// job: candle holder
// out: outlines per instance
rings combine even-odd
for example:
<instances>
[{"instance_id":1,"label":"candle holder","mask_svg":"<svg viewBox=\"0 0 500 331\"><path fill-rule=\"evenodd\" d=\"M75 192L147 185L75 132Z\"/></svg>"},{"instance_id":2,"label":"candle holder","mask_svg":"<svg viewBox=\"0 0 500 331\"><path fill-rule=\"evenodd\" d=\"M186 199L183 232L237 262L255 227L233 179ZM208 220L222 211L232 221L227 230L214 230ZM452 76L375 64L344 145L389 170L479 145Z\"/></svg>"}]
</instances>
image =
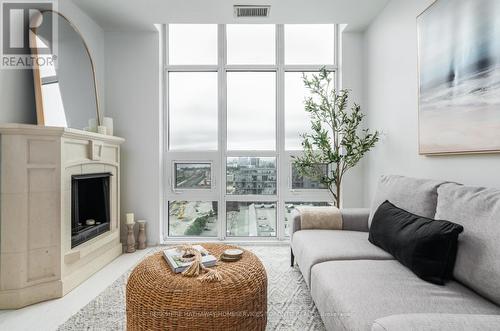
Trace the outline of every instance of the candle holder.
<instances>
[{"instance_id":1,"label":"candle holder","mask_svg":"<svg viewBox=\"0 0 500 331\"><path fill-rule=\"evenodd\" d=\"M128 232L127 241L127 248L126 252L128 253L132 253L136 251L135 245L134 228L134 223L127 223Z\"/></svg>"},{"instance_id":2,"label":"candle holder","mask_svg":"<svg viewBox=\"0 0 500 331\"><path fill-rule=\"evenodd\" d=\"M139 224L138 241L138 249L141 250L146 248L146 240L145 225L146 221L144 220L138 220L137 223Z\"/></svg>"}]
</instances>

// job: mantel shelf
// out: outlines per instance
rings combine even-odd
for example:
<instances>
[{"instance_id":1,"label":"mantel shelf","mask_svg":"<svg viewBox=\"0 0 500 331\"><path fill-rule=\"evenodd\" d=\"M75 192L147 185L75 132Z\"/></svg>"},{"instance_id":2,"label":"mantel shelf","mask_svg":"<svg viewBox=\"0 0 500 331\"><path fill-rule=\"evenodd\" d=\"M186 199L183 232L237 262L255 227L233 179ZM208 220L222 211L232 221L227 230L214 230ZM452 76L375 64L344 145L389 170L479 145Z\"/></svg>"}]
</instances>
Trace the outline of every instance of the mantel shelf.
<instances>
[{"instance_id":1,"label":"mantel shelf","mask_svg":"<svg viewBox=\"0 0 500 331\"><path fill-rule=\"evenodd\" d=\"M123 143L125 139L120 137L107 135L70 128L45 126L28 124L23 124L10 123L6 124L0 124L0 134L7 135L19 134L28 135L36 135L59 136L80 139L97 139L104 142L119 144Z\"/></svg>"}]
</instances>

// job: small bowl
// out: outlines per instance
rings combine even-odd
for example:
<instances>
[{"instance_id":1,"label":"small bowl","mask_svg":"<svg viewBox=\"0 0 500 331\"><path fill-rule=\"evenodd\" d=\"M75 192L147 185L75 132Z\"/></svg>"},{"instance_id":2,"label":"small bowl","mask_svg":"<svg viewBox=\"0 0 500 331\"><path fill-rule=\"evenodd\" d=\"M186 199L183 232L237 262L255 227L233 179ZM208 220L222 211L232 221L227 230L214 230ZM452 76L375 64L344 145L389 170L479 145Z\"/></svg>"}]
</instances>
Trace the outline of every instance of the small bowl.
<instances>
[{"instance_id":1,"label":"small bowl","mask_svg":"<svg viewBox=\"0 0 500 331\"><path fill-rule=\"evenodd\" d=\"M238 258L242 256L243 252L243 250L239 249L226 249L223 254L225 257L232 258Z\"/></svg>"},{"instance_id":2,"label":"small bowl","mask_svg":"<svg viewBox=\"0 0 500 331\"><path fill-rule=\"evenodd\" d=\"M225 262L232 262L239 261L241 258L241 256L235 257L225 256L227 255L223 254L220 256L220 260L224 261Z\"/></svg>"}]
</instances>

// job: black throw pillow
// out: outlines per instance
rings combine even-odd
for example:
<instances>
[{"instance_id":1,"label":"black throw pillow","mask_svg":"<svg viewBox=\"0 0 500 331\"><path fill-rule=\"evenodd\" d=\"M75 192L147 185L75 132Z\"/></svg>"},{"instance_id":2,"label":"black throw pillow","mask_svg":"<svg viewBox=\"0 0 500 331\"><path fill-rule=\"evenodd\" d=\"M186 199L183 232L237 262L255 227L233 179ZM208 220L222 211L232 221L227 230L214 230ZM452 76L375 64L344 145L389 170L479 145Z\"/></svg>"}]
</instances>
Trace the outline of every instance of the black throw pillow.
<instances>
[{"instance_id":1,"label":"black throw pillow","mask_svg":"<svg viewBox=\"0 0 500 331\"><path fill-rule=\"evenodd\" d=\"M448 221L431 219L413 214L394 205L386 200L377 210L374 215L369 232L369 241L393 255L398 261L410 269L420 278L432 283L442 285L451 278L456 256L458 236L463 230L462 226Z\"/></svg>"}]
</instances>

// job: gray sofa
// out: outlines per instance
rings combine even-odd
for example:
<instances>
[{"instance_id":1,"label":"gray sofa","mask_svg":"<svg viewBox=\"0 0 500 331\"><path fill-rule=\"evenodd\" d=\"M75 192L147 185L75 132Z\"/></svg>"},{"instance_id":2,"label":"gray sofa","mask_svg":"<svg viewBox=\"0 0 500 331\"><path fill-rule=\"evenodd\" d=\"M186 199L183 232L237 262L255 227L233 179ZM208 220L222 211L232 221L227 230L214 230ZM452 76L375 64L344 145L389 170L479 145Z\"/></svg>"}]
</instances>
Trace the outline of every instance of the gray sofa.
<instances>
[{"instance_id":1,"label":"gray sofa","mask_svg":"<svg viewBox=\"0 0 500 331\"><path fill-rule=\"evenodd\" d=\"M342 209L343 230L300 230L300 213L295 214L291 241L292 257L300 269L309 288L314 301L328 330L371 330L375 331L434 330L500 330L500 190L471 187L442 181L418 179L398 176L383 176L379 182L376 194L370 209ZM420 279L386 252L368 241L368 232L373 214L381 203L385 200L416 214L432 218L448 220L463 225L464 231L460 236L453 278L444 286L434 285Z\"/></svg>"}]
</instances>

